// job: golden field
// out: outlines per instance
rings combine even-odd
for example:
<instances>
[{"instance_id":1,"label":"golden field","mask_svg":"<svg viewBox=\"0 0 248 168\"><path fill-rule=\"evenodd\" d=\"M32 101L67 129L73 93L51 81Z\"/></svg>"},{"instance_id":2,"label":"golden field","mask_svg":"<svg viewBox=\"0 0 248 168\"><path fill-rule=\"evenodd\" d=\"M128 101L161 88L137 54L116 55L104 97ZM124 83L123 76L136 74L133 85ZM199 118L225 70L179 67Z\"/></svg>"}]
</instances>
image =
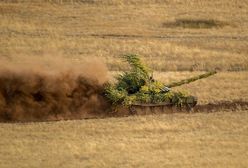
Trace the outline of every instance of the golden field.
<instances>
[{"instance_id":1,"label":"golden field","mask_svg":"<svg viewBox=\"0 0 248 168\"><path fill-rule=\"evenodd\" d=\"M248 163L247 157L248 143L247 144L248 129L247 125L248 119L248 111L236 111L234 112L203 113L191 114L183 114L144 116L90 120L50 122L45 123L7 124L1 124L0 131L1 136L0 147L0 159L1 157L0 167L18 167L22 168L39 167L57 167L66 168L71 167L75 168L82 167L148 167L146 168L155 167L201 167L206 168L210 167L227 168L246 168Z\"/></svg>"},{"instance_id":2,"label":"golden field","mask_svg":"<svg viewBox=\"0 0 248 168\"><path fill-rule=\"evenodd\" d=\"M50 54L53 55L60 55L76 61L80 61L94 57L101 57L109 66L110 70L118 70L122 68L123 63L117 58L126 53L133 53L141 55L154 69L159 70L179 71L196 70L207 70L216 69L233 71L248 70L247 48L248 44L248 37L247 30L248 26L247 15L247 9L248 5L246 1L231 0L224 0L217 2L213 0L207 1L192 0L182 1L173 0L171 1L126 1L108 0L103 2L94 0L70 1L59 1L53 0L49 3L44 1L20 1L16 0L15 3L7 3L8 1L0 3L0 31L1 37L0 44L0 53L2 57L13 58L17 59L20 56L38 57ZM177 20L189 20L197 22L214 20L225 23L224 26L218 26L210 28L193 28L186 28L176 25Z\"/></svg>"},{"instance_id":3,"label":"golden field","mask_svg":"<svg viewBox=\"0 0 248 168\"><path fill-rule=\"evenodd\" d=\"M155 70L154 77L166 83L200 74L209 70L218 70L217 75L178 88L198 97L200 104L239 101L248 102L248 2L244 0L224 0L218 1L210 0L206 1L194 0L107 0L103 1L97 0L2 0L0 4L0 65L7 62L12 65L24 65L38 59L48 58L53 59L60 57L69 62L80 64L92 58L102 60L109 69L110 79L115 71L124 70L125 65L120 58L122 54L133 53L140 55L143 61ZM236 111L226 110L221 110L214 113L202 113L137 116L122 118L34 123L16 123L8 124L0 123L0 167L224 167L247 167L248 136L247 132L248 110L238 109Z\"/></svg>"}]
</instances>

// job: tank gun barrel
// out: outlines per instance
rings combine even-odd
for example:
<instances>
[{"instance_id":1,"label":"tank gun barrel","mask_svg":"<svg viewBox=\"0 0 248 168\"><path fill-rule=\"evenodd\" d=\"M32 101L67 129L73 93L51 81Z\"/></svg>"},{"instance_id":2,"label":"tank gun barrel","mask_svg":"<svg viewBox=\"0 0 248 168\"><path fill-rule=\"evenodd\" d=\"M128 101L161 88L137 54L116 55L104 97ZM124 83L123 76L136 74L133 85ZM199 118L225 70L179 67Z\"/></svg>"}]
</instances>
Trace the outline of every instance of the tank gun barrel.
<instances>
[{"instance_id":1,"label":"tank gun barrel","mask_svg":"<svg viewBox=\"0 0 248 168\"><path fill-rule=\"evenodd\" d=\"M205 73L194 77L182 80L177 82L173 82L167 85L164 85L169 88L180 86L184 84L187 84L195 81L201 79L206 78L213 75L217 73L216 71L211 71L206 73Z\"/></svg>"}]
</instances>

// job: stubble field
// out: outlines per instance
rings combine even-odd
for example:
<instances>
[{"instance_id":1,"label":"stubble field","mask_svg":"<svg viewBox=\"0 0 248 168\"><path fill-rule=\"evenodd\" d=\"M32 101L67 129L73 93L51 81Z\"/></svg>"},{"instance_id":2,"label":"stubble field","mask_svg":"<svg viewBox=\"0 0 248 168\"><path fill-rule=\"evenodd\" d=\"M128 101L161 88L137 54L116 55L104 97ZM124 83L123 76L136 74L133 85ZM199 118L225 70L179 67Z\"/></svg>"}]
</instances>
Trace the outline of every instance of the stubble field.
<instances>
[{"instance_id":1,"label":"stubble field","mask_svg":"<svg viewBox=\"0 0 248 168\"><path fill-rule=\"evenodd\" d=\"M71 64L84 65L85 61L96 59L106 64L109 70L109 78L118 71L126 69L124 64L120 58L121 54L132 53L140 55L143 61L156 71L153 76L165 83L190 77L209 70L218 70L216 75L176 89L185 90L198 97L200 105L211 103L218 104L225 102L248 102L248 2L235 0L208 1L192 0L179 1L147 0L139 1L128 0L124 1L110 0L103 1L93 0L64 1L60 0L42 0L36 1L6 0L0 2L0 70L7 66L28 66L38 60L44 61L49 66L58 66L61 59ZM208 113L178 114L139 116L93 120L30 123L0 124L0 167L246 167L248 157L247 108L238 108L234 109L219 108ZM58 61L58 65L48 63L53 59Z\"/></svg>"}]
</instances>

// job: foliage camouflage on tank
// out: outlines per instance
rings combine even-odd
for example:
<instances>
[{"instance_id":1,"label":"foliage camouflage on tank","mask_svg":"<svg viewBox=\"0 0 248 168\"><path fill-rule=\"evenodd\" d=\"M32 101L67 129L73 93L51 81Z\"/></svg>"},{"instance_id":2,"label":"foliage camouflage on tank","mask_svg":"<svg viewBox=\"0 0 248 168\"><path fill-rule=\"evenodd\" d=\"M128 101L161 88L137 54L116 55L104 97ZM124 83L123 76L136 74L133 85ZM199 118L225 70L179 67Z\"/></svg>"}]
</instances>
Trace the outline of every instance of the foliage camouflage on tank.
<instances>
[{"instance_id":1,"label":"foliage camouflage on tank","mask_svg":"<svg viewBox=\"0 0 248 168\"><path fill-rule=\"evenodd\" d=\"M130 65L130 70L122 72L123 73L118 74L115 78L117 82L113 84L107 84L105 88L105 95L110 102L114 105L133 106L166 106L166 105L182 107L186 107L193 108L197 103L197 98L193 96L187 94L183 92L173 91L172 88L193 82L200 79L208 77L215 74L217 71L208 72L204 74L194 77L182 80L178 82L174 82L169 84L164 84L158 81L153 78L152 71L147 66L143 64L137 55L130 54L123 56L124 60Z\"/></svg>"}]
</instances>

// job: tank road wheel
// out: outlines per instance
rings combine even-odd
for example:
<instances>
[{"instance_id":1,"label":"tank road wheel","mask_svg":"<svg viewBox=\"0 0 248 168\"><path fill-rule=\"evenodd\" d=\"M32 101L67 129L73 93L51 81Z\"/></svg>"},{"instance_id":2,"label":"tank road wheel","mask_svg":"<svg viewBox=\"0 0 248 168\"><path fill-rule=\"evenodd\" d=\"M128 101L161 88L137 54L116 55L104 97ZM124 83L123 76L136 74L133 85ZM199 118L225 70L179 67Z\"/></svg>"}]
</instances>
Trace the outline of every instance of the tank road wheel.
<instances>
[{"instance_id":1,"label":"tank road wheel","mask_svg":"<svg viewBox=\"0 0 248 168\"><path fill-rule=\"evenodd\" d=\"M133 115L136 114L136 110L132 105L128 107L129 111L129 114Z\"/></svg>"},{"instance_id":2,"label":"tank road wheel","mask_svg":"<svg viewBox=\"0 0 248 168\"><path fill-rule=\"evenodd\" d=\"M190 110L194 107L196 106L197 102L197 98L193 96L190 96L186 98L186 105L188 110Z\"/></svg>"}]
</instances>

